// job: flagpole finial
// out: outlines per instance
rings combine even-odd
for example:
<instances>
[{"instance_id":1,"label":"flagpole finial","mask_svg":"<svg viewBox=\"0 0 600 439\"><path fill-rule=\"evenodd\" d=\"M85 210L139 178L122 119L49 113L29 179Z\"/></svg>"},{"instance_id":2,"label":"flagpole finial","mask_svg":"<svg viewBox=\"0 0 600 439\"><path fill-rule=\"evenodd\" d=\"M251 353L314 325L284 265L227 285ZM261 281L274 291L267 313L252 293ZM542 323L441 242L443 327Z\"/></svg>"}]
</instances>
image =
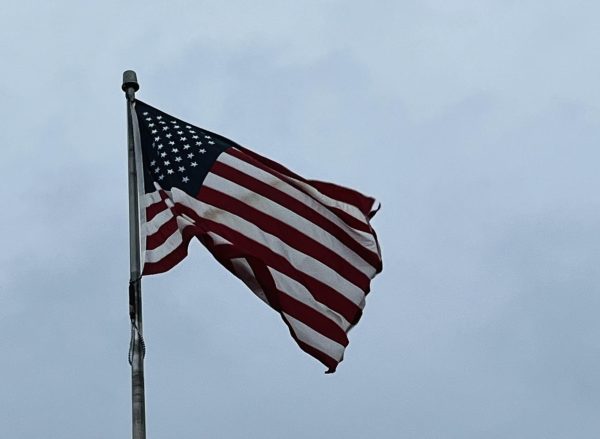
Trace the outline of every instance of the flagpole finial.
<instances>
[{"instance_id":1,"label":"flagpole finial","mask_svg":"<svg viewBox=\"0 0 600 439\"><path fill-rule=\"evenodd\" d=\"M127 100L132 103L135 101L135 93L139 88L139 84L137 81L137 76L134 70L126 70L123 74L123 80L122 89L125 93Z\"/></svg>"},{"instance_id":2,"label":"flagpole finial","mask_svg":"<svg viewBox=\"0 0 600 439\"><path fill-rule=\"evenodd\" d=\"M135 91L139 90L139 85L135 71L131 70L126 70L123 74L123 80L122 89L125 93L126 92L131 88L135 93Z\"/></svg>"}]
</instances>

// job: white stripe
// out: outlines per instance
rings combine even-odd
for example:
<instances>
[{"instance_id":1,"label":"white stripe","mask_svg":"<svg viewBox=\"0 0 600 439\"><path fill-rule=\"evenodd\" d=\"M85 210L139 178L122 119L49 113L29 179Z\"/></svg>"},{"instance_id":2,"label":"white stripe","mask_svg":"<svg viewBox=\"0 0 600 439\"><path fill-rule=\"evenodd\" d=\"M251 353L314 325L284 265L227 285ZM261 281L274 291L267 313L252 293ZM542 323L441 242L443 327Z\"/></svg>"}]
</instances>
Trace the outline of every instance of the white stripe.
<instances>
[{"instance_id":1,"label":"white stripe","mask_svg":"<svg viewBox=\"0 0 600 439\"><path fill-rule=\"evenodd\" d=\"M145 263L154 263L158 262L167 256L175 250L181 245L182 241L182 235L180 230L176 230L171 236L158 247L154 249L150 250L146 250L144 254L144 259Z\"/></svg>"},{"instance_id":2,"label":"white stripe","mask_svg":"<svg viewBox=\"0 0 600 439\"><path fill-rule=\"evenodd\" d=\"M162 198L159 191L157 189L157 191L149 193L145 193L143 198L142 199L143 206L148 207L161 201L163 199Z\"/></svg>"},{"instance_id":3,"label":"white stripe","mask_svg":"<svg viewBox=\"0 0 600 439\"><path fill-rule=\"evenodd\" d=\"M268 267L278 289L302 303L306 305L333 321L345 332L351 327L350 323L342 316L325 305L317 301L305 287L300 283L286 275L270 267Z\"/></svg>"},{"instance_id":4,"label":"white stripe","mask_svg":"<svg viewBox=\"0 0 600 439\"><path fill-rule=\"evenodd\" d=\"M172 195L175 202L180 203L194 210L199 216L222 224L265 246L286 259L296 269L320 281L339 292L358 306L364 305L364 292L358 287L340 275L334 270L317 260L289 246L274 235L267 233L254 224L236 215L204 202L200 202L179 189L173 188Z\"/></svg>"},{"instance_id":5,"label":"white stripe","mask_svg":"<svg viewBox=\"0 0 600 439\"><path fill-rule=\"evenodd\" d=\"M260 211L291 226L305 235L322 244L336 253L361 272L370 278L375 274L375 268L331 234L312 222L279 204L236 183L212 173L209 173L205 179L204 186L211 188L231 196Z\"/></svg>"},{"instance_id":6,"label":"white stripe","mask_svg":"<svg viewBox=\"0 0 600 439\"><path fill-rule=\"evenodd\" d=\"M142 225L143 232L144 236L149 236L157 232L161 226L162 226L174 217L173 212L169 209L165 209L159 213L154 216L150 221Z\"/></svg>"},{"instance_id":7,"label":"white stripe","mask_svg":"<svg viewBox=\"0 0 600 439\"><path fill-rule=\"evenodd\" d=\"M292 328L297 338L308 345L326 354L338 362L342 359L344 351L344 346L328 338L296 319L286 313L282 313Z\"/></svg>"},{"instance_id":8,"label":"white stripe","mask_svg":"<svg viewBox=\"0 0 600 439\"><path fill-rule=\"evenodd\" d=\"M231 260L232 264L238 277L254 292L256 296L263 300L266 304L270 305L264 291L257 280L255 275L252 269L245 258L236 258Z\"/></svg>"},{"instance_id":9,"label":"white stripe","mask_svg":"<svg viewBox=\"0 0 600 439\"><path fill-rule=\"evenodd\" d=\"M142 202L144 207L148 207L161 201L162 199L161 192L168 197L165 201L169 206L170 201L171 191L163 190L161 186L158 183L154 182L154 186L156 191L150 193L146 193L140 198Z\"/></svg>"},{"instance_id":10,"label":"white stripe","mask_svg":"<svg viewBox=\"0 0 600 439\"><path fill-rule=\"evenodd\" d=\"M177 249L182 244L183 240L182 232L186 227L194 224L184 217L176 217L177 225L178 226L177 230L159 246L151 250L146 250L144 253L144 261L147 263L155 263L161 260Z\"/></svg>"},{"instance_id":11,"label":"white stripe","mask_svg":"<svg viewBox=\"0 0 600 439\"><path fill-rule=\"evenodd\" d=\"M315 200L300 190L281 179L251 164L226 153L219 156L218 161L223 163L272 187L290 196L329 220L335 224L347 233L351 237L360 244L377 255L379 254L376 242L372 234L352 228L331 211Z\"/></svg>"}]
</instances>

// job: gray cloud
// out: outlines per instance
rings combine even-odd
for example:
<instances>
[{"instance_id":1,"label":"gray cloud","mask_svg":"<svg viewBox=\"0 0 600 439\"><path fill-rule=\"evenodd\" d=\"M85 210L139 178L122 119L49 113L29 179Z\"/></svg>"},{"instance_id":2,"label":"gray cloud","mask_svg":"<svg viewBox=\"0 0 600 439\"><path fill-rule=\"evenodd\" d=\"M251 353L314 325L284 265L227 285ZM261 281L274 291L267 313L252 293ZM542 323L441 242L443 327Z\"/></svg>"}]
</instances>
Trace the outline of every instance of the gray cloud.
<instances>
[{"instance_id":1,"label":"gray cloud","mask_svg":"<svg viewBox=\"0 0 600 439\"><path fill-rule=\"evenodd\" d=\"M119 76L125 68L137 69L142 87L138 97L175 115L231 137L309 177L344 183L381 199L383 208L374 221L384 251L384 271L374 282L363 320L353 332L346 358L334 376L324 376L320 365L297 349L278 318L195 244L188 258L171 272L144 280L149 435L159 437L290 437L465 438L596 437L600 432L598 320L598 200L598 97L594 84L598 76L596 6L588 2L380 2L376 4L329 2L200 5L190 2L85 5L73 2L6 7L0 21L5 36L0 51L5 66L0 83L3 156L0 169L5 181L5 208L0 220L4 235L0 266L0 373L4 377L0 399L0 434L9 437L106 438L130 434L127 295L128 268L125 111Z\"/></svg>"}]
</instances>

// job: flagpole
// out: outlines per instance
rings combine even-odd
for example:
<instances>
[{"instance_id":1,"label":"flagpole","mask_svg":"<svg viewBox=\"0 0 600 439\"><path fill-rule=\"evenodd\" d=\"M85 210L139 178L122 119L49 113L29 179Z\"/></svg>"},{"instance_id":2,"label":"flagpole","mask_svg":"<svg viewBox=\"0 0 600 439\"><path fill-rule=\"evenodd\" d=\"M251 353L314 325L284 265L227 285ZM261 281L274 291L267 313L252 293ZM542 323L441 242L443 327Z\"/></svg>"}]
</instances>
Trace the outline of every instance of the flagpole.
<instances>
[{"instance_id":1,"label":"flagpole","mask_svg":"<svg viewBox=\"0 0 600 439\"><path fill-rule=\"evenodd\" d=\"M130 70L123 72L123 80L122 89L125 93L127 102L128 142L129 227L130 243L130 272L129 295L129 311L131 322L131 340L129 360L131 365L132 391L132 439L146 439L145 404L144 373L144 360L145 348L143 338L141 286L140 227L139 211L138 180L136 162L136 153L139 154L139 150L136 146L134 131L132 106L135 100L135 93L139 88L136 73Z\"/></svg>"}]
</instances>

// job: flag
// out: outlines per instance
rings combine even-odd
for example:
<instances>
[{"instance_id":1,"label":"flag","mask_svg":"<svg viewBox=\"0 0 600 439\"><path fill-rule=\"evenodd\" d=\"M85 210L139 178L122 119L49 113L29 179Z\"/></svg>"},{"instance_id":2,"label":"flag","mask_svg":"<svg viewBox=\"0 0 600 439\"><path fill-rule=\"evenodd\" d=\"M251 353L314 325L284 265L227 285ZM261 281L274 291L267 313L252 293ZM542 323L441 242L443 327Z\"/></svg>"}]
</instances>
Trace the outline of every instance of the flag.
<instances>
[{"instance_id":1,"label":"flag","mask_svg":"<svg viewBox=\"0 0 600 439\"><path fill-rule=\"evenodd\" d=\"M219 135L180 120L138 100L133 103L134 126L143 168L143 192L140 203L143 264L143 276L165 272L185 258L190 240L195 237L210 251L217 261L245 283L258 297L279 313L300 348L323 363L330 372L334 372L348 344L347 332L360 320L372 279L382 268L381 253L375 232L368 221L380 207L375 200L350 189L329 183L304 179L281 165L257 154Z\"/></svg>"}]
</instances>

